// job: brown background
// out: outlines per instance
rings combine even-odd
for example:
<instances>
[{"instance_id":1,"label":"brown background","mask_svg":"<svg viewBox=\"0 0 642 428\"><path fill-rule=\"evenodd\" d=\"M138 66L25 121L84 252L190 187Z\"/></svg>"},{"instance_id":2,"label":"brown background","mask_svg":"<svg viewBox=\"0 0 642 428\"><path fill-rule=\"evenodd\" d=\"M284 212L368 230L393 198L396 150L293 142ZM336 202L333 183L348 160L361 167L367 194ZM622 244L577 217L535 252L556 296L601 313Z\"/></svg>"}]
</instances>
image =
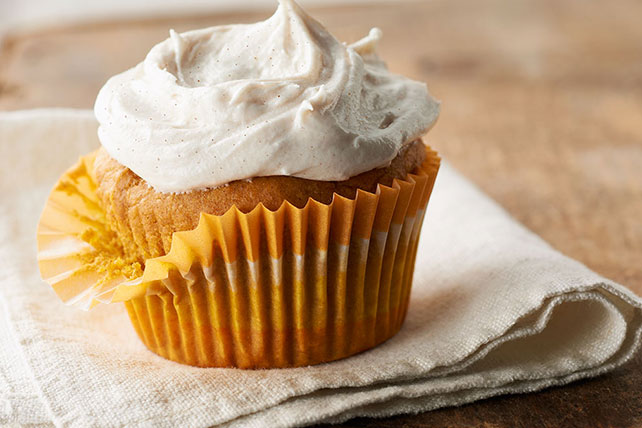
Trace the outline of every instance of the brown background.
<instances>
[{"instance_id":1,"label":"brown background","mask_svg":"<svg viewBox=\"0 0 642 428\"><path fill-rule=\"evenodd\" d=\"M447 159L524 224L565 253L642 295L642 2L633 0L605 2L565 1L433 0L425 2L312 8L312 13L340 39L351 42L366 34L371 26L379 26L385 32L380 51L392 70L427 82L432 93L443 102L442 116L427 140ZM13 33L5 38L0 53L0 110L55 106L91 108L97 91L108 77L138 63L153 44L167 37L168 27L180 31L221 23L256 21L270 15L266 12L95 23ZM345 426L472 426L477 427L642 426L642 355L626 366L606 376L532 394L494 398L466 406L380 420L356 419Z\"/></svg>"}]
</instances>

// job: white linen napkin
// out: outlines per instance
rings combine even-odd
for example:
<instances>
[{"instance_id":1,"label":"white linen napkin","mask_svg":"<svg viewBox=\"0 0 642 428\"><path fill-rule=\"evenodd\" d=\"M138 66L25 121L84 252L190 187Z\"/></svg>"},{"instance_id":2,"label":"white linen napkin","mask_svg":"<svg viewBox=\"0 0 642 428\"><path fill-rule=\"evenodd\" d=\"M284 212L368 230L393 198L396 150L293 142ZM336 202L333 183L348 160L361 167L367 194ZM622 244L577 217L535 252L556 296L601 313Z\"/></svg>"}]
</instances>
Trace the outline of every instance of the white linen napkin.
<instances>
[{"instance_id":1,"label":"white linen napkin","mask_svg":"<svg viewBox=\"0 0 642 428\"><path fill-rule=\"evenodd\" d=\"M642 302L625 288L602 277L556 251L513 220L504 211L445 163L440 171L428 209L417 258L414 286L407 321L397 336L374 349L337 362L304 368L272 370L202 369L176 364L150 353L136 337L122 305L102 305L87 313L63 305L39 276L36 262L35 231L41 208L57 177L81 155L97 147L96 124L90 111L36 110L0 114L0 312L0 424L12 423L77 427L94 426L207 426L222 424L232 427L293 426L325 421L342 421L355 416L383 416L461 404L500 394L528 392L603 373L628 361L640 345Z\"/></svg>"}]
</instances>

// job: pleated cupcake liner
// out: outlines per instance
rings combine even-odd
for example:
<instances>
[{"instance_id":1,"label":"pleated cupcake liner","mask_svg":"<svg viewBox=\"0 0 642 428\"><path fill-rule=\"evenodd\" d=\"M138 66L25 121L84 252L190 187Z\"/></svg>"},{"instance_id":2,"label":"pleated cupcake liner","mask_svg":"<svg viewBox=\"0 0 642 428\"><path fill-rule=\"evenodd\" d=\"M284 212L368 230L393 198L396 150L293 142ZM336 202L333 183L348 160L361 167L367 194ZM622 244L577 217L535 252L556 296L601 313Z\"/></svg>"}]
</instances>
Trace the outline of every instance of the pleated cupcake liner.
<instances>
[{"instance_id":1,"label":"pleated cupcake liner","mask_svg":"<svg viewBox=\"0 0 642 428\"><path fill-rule=\"evenodd\" d=\"M38 259L42 275L64 302L88 309L100 303L124 302L137 335L150 350L168 359L186 364L207 367L273 368L303 366L340 359L371 348L393 336L401 327L407 311L421 225L439 166L439 157L431 151L417 174L409 174L405 180L394 180L391 186L379 185L375 193L359 190L353 200L336 194L329 205L309 200L305 207L298 208L286 202L275 212L260 205L246 214L233 207L221 216L202 214L196 229L173 233L170 251L166 255L145 260L142 267L119 253L95 192L96 184L92 173L95 154L87 155L63 175L49 197L38 227ZM153 243L158 234L154 224L144 223L142 215L139 239Z\"/></svg>"}]
</instances>

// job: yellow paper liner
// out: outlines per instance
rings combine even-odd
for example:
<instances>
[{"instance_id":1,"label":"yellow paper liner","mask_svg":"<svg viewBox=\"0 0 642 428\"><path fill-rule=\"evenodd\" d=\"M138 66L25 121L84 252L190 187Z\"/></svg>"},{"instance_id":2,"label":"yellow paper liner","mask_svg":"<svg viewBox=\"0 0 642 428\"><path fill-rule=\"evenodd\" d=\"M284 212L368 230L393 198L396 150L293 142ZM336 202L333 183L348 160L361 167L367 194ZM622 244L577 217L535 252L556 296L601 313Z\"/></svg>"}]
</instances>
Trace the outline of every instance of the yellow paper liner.
<instances>
[{"instance_id":1,"label":"yellow paper liner","mask_svg":"<svg viewBox=\"0 0 642 428\"><path fill-rule=\"evenodd\" d=\"M375 194L359 190L353 200L336 194L329 205L310 200L304 208L297 208L287 202L274 212L260 205L245 215L234 207L221 216L202 214L195 230L173 233L170 251L166 255L145 260L144 270L133 261L120 257L95 193L96 185L92 172L95 153L85 156L63 175L49 197L38 226L38 257L41 274L64 302L87 310L100 303L124 302L133 325L141 339L150 350L166 358L189 365L252 368L266 368L304 366L343 358L368 349L388 339L400 329L407 311L420 229L439 166L440 158L430 150L418 174L409 174L405 180L394 180L392 186L379 185Z\"/></svg>"}]
</instances>

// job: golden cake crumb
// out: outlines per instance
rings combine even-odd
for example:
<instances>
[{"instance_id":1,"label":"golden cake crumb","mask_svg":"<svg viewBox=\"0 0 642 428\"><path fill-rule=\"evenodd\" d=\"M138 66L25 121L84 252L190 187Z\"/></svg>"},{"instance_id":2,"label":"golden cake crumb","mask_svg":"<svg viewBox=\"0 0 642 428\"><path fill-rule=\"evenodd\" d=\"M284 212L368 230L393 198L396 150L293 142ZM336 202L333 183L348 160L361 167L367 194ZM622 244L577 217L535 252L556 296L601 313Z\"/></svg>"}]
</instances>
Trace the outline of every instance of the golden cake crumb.
<instances>
[{"instance_id":1,"label":"golden cake crumb","mask_svg":"<svg viewBox=\"0 0 642 428\"><path fill-rule=\"evenodd\" d=\"M394 179L403 179L418 168L426 158L426 147L420 138L406 145L389 165L371 170L343 181L319 181L287 176L258 177L251 180L237 180L219 188L192 191L180 194L159 192L150 187L143 179L114 159L102 148L98 152L93 167L98 185L96 193L107 216L107 222L119 236L121 241L128 243L133 253L144 259L165 255L171 247L171 237L174 232L195 229L201 213L222 215L234 205L245 214L261 203L270 210L277 210L285 200L298 208L302 208L310 198L328 205L335 194L353 199L358 189L374 193L378 184L391 185Z\"/></svg>"},{"instance_id":2,"label":"golden cake crumb","mask_svg":"<svg viewBox=\"0 0 642 428\"><path fill-rule=\"evenodd\" d=\"M82 240L90 244L94 248L90 252L79 254L79 257L83 263L83 268L79 271L94 271L100 273L107 273L107 276L102 279L101 284L117 277L123 276L129 279L134 279L142 275L143 269L140 262L131 256L127 256L116 234L104 226L102 229L88 228L79 236Z\"/></svg>"}]
</instances>

